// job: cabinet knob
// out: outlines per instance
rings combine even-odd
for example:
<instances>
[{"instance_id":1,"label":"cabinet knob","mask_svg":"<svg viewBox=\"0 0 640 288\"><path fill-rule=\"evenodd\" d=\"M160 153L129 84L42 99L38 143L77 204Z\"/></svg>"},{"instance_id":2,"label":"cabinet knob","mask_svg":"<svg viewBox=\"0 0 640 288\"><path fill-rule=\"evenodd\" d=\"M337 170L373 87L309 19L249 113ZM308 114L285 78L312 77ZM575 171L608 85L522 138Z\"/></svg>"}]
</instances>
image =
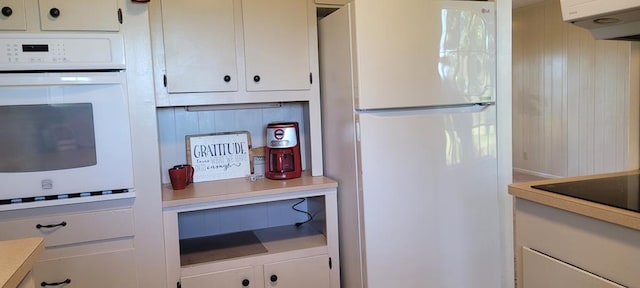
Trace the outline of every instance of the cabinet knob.
<instances>
[{"instance_id":1,"label":"cabinet knob","mask_svg":"<svg viewBox=\"0 0 640 288\"><path fill-rule=\"evenodd\" d=\"M254 82L260 82L261 78L259 75L255 75L253 78Z\"/></svg>"},{"instance_id":2,"label":"cabinet knob","mask_svg":"<svg viewBox=\"0 0 640 288\"><path fill-rule=\"evenodd\" d=\"M242 282L242 286L244 287L248 287L250 285L250 281L248 279L244 279Z\"/></svg>"},{"instance_id":3,"label":"cabinet knob","mask_svg":"<svg viewBox=\"0 0 640 288\"><path fill-rule=\"evenodd\" d=\"M225 83L226 82L230 82L231 81L231 77L229 75L225 75L223 79Z\"/></svg>"},{"instance_id":4,"label":"cabinet knob","mask_svg":"<svg viewBox=\"0 0 640 288\"><path fill-rule=\"evenodd\" d=\"M11 7L6 6L1 9L1 11L2 15L7 17L11 16L13 12Z\"/></svg>"},{"instance_id":5,"label":"cabinet knob","mask_svg":"<svg viewBox=\"0 0 640 288\"><path fill-rule=\"evenodd\" d=\"M270 281L273 282L277 282L278 278L277 275L273 274L275 275L271 275L270 277Z\"/></svg>"},{"instance_id":6,"label":"cabinet knob","mask_svg":"<svg viewBox=\"0 0 640 288\"><path fill-rule=\"evenodd\" d=\"M54 18L56 18L60 16L60 10L57 8L51 8L49 12L50 16Z\"/></svg>"}]
</instances>

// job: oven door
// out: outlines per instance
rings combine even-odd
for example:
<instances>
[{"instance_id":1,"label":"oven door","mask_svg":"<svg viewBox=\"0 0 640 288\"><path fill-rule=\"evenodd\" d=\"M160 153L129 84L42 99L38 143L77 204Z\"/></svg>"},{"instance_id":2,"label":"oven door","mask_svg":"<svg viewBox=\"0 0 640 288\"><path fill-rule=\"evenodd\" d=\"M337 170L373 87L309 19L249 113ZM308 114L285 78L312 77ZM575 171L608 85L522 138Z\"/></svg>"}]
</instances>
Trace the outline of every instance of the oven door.
<instances>
[{"instance_id":1,"label":"oven door","mask_svg":"<svg viewBox=\"0 0 640 288\"><path fill-rule=\"evenodd\" d=\"M124 71L103 72L10 73L0 75L0 167L0 200L19 199L14 202L61 198L106 194L133 187L133 177L128 105L126 91L126 75Z\"/></svg>"}]
</instances>

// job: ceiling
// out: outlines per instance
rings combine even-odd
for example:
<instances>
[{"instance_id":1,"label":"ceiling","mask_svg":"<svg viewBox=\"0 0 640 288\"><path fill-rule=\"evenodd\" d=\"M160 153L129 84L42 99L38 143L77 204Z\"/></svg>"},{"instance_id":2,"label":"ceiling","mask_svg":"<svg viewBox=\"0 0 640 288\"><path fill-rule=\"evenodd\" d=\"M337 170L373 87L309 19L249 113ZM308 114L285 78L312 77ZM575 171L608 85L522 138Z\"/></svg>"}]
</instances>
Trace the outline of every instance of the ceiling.
<instances>
[{"instance_id":1,"label":"ceiling","mask_svg":"<svg viewBox=\"0 0 640 288\"><path fill-rule=\"evenodd\" d=\"M512 3L513 9L529 5L536 3L542 2L545 0L512 0Z\"/></svg>"}]
</instances>

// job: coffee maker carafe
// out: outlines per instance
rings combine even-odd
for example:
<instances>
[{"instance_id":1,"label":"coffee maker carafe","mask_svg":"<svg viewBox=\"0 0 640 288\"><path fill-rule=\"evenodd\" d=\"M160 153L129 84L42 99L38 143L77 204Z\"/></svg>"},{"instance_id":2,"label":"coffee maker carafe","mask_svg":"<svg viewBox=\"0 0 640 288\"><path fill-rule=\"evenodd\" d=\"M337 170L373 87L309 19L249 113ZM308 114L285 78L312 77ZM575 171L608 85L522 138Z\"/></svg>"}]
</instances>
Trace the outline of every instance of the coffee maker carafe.
<instances>
[{"instance_id":1,"label":"coffee maker carafe","mask_svg":"<svg viewBox=\"0 0 640 288\"><path fill-rule=\"evenodd\" d=\"M296 178L301 176L301 161L298 124L297 122L282 122L278 123L269 123L266 130L267 135L265 153L266 157L265 166L265 177L272 179L279 180Z\"/></svg>"}]
</instances>

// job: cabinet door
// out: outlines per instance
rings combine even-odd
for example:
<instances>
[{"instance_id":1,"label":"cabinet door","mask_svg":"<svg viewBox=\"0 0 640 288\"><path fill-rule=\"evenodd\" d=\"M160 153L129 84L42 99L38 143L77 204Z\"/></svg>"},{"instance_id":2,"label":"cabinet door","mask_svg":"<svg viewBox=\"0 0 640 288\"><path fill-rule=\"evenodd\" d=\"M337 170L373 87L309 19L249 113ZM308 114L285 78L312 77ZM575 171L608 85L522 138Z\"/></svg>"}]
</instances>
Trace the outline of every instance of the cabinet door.
<instances>
[{"instance_id":1,"label":"cabinet door","mask_svg":"<svg viewBox=\"0 0 640 288\"><path fill-rule=\"evenodd\" d=\"M554 288L577 287L604 288L620 288L624 287L605 279L597 276L588 272L525 247L523 247L523 278L524 288Z\"/></svg>"},{"instance_id":2,"label":"cabinet door","mask_svg":"<svg viewBox=\"0 0 640 288\"><path fill-rule=\"evenodd\" d=\"M41 28L43 30L96 31L119 31L120 25L118 18L118 8L116 0L101 0L97 1L75 0L39 0Z\"/></svg>"},{"instance_id":3,"label":"cabinet door","mask_svg":"<svg viewBox=\"0 0 640 288\"><path fill-rule=\"evenodd\" d=\"M215 287L235 288L236 287L240 288L245 287L257 287L257 283L255 283L253 275L254 268L250 267L241 268L193 276L183 277L181 280L181 287L186 288Z\"/></svg>"},{"instance_id":4,"label":"cabinet door","mask_svg":"<svg viewBox=\"0 0 640 288\"><path fill-rule=\"evenodd\" d=\"M330 280L329 257L326 255L312 257L292 260L273 263L264 265L264 269L265 287L291 288L297 288L301 287L310 288L330 288Z\"/></svg>"},{"instance_id":5,"label":"cabinet door","mask_svg":"<svg viewBox=\"0 0 640 288\"><path fill-rule=\"evenodd\" d=\"M26 26L25 9L24 0L4 0L0 2L0 30L26 30Z\"/></svg>"},{"instance_id":6,"label":"cabinet door","mask_svg":"<svg viewBox=\"0 0 640 288\"><path fill-rule=\"evenodd\" d=\"M242 0L246 67L247 91L292 90L302 90L310 88L310 63L307 6L308 1L302 0Z\"/></svg>"},{"instance_id":7,"label":"cabinet door","mask_svg":"<svg viewBox=\"0 0 640 288\"><path fill-rule=\"evenodd\" d=\"M199 0L162 0L162 11L167 87L169 93L219 91L234 91L238 90L234 18L234 0L217 0L213 1Z\"/></svg>"}]
</instances>

